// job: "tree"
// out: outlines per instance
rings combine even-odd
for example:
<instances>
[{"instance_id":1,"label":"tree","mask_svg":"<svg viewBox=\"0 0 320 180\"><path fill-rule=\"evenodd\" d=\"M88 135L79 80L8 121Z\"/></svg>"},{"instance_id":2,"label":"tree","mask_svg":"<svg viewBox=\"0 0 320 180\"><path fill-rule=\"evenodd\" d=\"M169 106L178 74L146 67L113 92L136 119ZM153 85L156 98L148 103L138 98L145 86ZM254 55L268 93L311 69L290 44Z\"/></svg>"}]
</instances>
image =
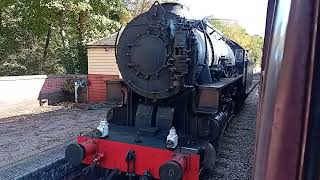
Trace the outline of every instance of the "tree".
<instances>
[{"instance_id":1,"label":"tree","mask_svg":"<svg viewBox=\"0 0 320 180\"><path fill-rule=\"evenodd\" d=\"M238 23L232 22L226 22L209 17L207 19L211 24L225 35L225 36L238 43L247 50L249 51L250 58L254 61L256 66L259 66L261 63L262 54L263 42L263 38L257 35L249 35L244 28L239 25Z\"/></svg>"},{"instance_id":2,"label":"tree","mask_svg":"<svg viewBox=\"0 0 320 180\"><path fill-rule=\"evenodd\" d=\"M129 14L122 0L108 0L106 1L94 0L9 0L0 1L0 75L48 74L65 73L87 73L87 59L85 46L87 42L106 36L118 30L121 23L125 23L129 18Z\"/></svg>"},{"instance_id":3,"label":"tree","mask_svg":"<svg viewBox=\"0 0 320 180\"><path fill-rule=\"evenodd\" d=\"M124 2L128 10L129 13L130 11L131 18L133 18L144 12L145 12L158 0L124 0ZM161 3L168 2L177 2L177 0L160 0L159 2Z\"/></svg>"},{"instance_id":4,"label":"tree","mask_svg":"<svg viewBox=\"0 0 320 180\"><path fill-rule=\"evenodd\" d=\"M46 44L49 48L50 39L51 33L49 33L49 23L50 15L38 1L30 1L26 0L14 1L1 1L1 15L2 19L1 26L1 34L0 49L4 50L0 54L1 65L0 68L0 73L7 72L11 75L15 73L37 74L41 73L41 66L39 66L48 53L48 49L46 49Z\"/></svg>"}]
</instances>

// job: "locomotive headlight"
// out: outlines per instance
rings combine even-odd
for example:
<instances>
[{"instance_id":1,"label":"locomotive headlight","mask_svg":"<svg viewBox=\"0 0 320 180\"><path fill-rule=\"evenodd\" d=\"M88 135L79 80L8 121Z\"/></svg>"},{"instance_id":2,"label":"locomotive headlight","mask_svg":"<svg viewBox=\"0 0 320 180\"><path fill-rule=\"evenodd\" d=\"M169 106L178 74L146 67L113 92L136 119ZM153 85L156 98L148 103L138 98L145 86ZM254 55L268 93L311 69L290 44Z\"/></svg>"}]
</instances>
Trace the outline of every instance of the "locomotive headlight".
<instances>
[{"instance_id":1,"label":"locomotive headlight","mask_svg":"<svg viewBox=\"0 0 320 180\"><path fill-rule=\"evenodd\" d=\"M167 137L166 144L167 148L173 149L177 147L178 143L178 136L174 127L172 127L169 132L169 133Z\"/></svg>"},{"instance_id":2,"label":"locomotive headlight","mask_svg":"<svg viewBox=\"0 0 320 180\"><path fill-rule=\"evenodd\" d=\"M108 121L104 118L100 121L99 127L98 125L96 135L100 137L107 137L108 135L109 125Z\"/></svg>"}]
</instances>

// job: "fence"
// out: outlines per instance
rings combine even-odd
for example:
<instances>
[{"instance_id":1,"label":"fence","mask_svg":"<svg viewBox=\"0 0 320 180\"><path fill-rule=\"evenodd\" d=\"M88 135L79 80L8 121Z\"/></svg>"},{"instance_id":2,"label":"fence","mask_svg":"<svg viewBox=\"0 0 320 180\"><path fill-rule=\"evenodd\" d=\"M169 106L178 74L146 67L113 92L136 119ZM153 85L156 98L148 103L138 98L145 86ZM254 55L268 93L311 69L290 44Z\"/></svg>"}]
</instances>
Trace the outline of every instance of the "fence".
<instances>
[{"instance_id":1,"label":"fence","mask_svg":"<svg viewBox=\"0 0 320 180\"><path fill-rule=\"evenodd\" d=\"M66 80L71 79L75 80L78 79L82 79L87 80L87 75L34 75L30 76L14 76L0 77L0 107L9 104L15 104L28 101L33 102L38 102L42 99L46 99L49 104L62 102L66 100L65 93L63 89Z\"/></svg>"}]
</instances>

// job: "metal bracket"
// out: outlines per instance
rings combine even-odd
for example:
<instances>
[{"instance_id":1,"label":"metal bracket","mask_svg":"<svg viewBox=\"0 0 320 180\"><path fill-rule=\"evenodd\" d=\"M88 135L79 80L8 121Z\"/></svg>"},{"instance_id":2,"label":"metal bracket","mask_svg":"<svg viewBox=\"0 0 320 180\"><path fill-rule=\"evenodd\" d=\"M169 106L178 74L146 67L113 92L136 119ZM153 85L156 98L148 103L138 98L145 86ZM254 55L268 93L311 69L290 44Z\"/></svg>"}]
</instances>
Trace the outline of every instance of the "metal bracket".
<instances>
[{"instance_id":1,"label":"metal bracket","mask_svg":"<svg viewBox=\"0 0 320 180\"><path fill-rule=\"evenodd\" d=\"M126 159L125 158L127 165L127 171L126 176L130 177L134 177L135 175L135 162L136 158L135 151L133 150L129 150L127 154ZM132 164L132 167L129 165Z\"/></svg>"}]
</instances>

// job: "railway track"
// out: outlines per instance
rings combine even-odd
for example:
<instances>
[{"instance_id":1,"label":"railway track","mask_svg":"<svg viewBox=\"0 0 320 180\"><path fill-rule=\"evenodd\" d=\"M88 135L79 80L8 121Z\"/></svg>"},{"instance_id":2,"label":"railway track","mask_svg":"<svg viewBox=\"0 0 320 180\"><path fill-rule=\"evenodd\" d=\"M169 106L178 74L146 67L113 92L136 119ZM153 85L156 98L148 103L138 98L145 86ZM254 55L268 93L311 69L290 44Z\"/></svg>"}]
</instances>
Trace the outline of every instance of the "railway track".
<instances>
[{"instance_id":1,"label":"railway track","mask_svg":"<svg viewBox=\"0 0 320 180\"><path fill-rule=\"evenodd\" d=\"M202 180L223 180L238 179L242 180L250 179L252 173L254 153L256 112L258 93L258 89L256 85L252 90L239 114L232 118L226 128L224 134L219 142L218 155L215 168L213 170L204 172L200 178ZM64 156L64 148L70 143L67 143L33 156L0 168L0 180L14 179L21 180L62 180L83 179L86 166L81 166L73 167L67 162ZM255 75L253 84L257 84L259 81L259 75ZM95 172L100 176L101 172L99 170Z\"/></svg>"},{"instance_id":2,"label":"railway track","mask_svg":"<svg viewBox=\"0 0 320 180\"><path fill-rule=\"evenodd\" d=\"M240 112L235 116L231 119L224 132L224 133L219 142L216 165L214 169L210 171L205 171L202 175L200 179L203 180L246 180L251 179L253 168L256 124L256 115L258 99L258 84L260 80L259 75L255 75L253 82L254 86L251 92L245 102Z\"/></svg>"}]
</instances>

